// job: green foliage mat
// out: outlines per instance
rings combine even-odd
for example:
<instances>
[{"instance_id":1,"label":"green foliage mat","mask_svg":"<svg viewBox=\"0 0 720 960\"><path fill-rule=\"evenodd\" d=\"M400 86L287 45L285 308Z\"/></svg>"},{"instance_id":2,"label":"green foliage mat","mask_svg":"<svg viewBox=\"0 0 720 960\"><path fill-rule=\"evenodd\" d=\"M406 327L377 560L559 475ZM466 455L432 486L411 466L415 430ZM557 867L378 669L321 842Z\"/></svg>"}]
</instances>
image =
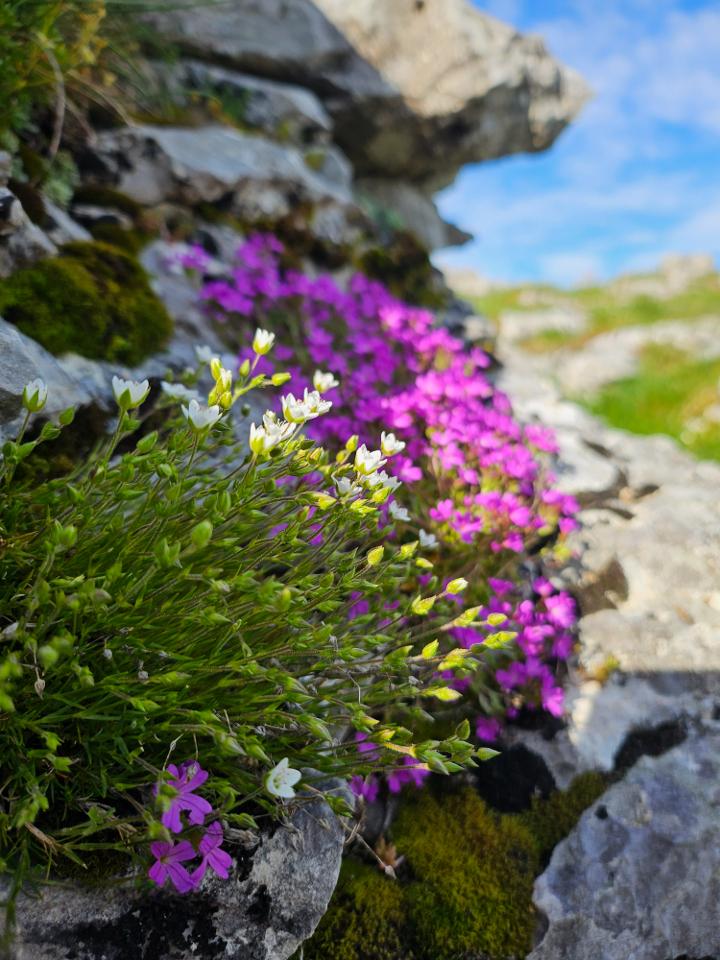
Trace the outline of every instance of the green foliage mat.
<instances>
[{"instance_id":1,"label":"green foliage mat","mask_svg":"<svg viewBox=\"0 0 720 960\"><path fill-rule=\"evenodd\" d=\"M132 255L110 244L79 242L65 245L60 256L41 261L0 282L0 315L46 347L52 353L76 352L88 357L134 364L163 345L171 333L172 322L162 303L152 290L147 274Z\"/></svg>"},{"instance_id":2,"label":"green foliage mat","mask_svg":"<svg viewBox=\"0 0 720 960\"><path fill-rule=\"evenodd\" d=\"M405 860L395 881L384 876L377 867L347 858L330 908L312 939L304 946L304 960L494 960L525 956L530 948L536 919L532 903L532 886L555 845L570 831L583 811L604 791L606 784L601 775L589 774L578 777L567 792L534 801L531 809L521 814L497 814L470 788L440 797L427 788L405 802L392 828L392 842Z\"/></svg>"}]
</instances>

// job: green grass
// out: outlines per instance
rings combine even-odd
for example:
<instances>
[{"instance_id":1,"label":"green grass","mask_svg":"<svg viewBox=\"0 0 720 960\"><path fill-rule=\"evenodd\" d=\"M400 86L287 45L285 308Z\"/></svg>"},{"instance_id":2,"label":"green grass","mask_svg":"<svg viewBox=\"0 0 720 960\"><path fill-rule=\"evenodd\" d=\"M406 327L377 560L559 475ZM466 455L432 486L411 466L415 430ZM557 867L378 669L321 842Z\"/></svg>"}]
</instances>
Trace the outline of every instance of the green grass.
<instances>
[{"instance_id":1,"label":"green grass","mask_svg":"<svg viewBox=\"0 0 720 960\"><path fill-rule=\"evenodd\" d=\"M692 453L701 458L720 460L720 424L708 422L706 428L694 432L688 430L688 424L701 417L704 411L719 400L720 360L698 360L667 347L654 346L645 350L637 376L610 383L592 400L581 401L589 410L605 419L611 425L640 434L665 434L673 437Z\"/></svg>"}]
</instances>

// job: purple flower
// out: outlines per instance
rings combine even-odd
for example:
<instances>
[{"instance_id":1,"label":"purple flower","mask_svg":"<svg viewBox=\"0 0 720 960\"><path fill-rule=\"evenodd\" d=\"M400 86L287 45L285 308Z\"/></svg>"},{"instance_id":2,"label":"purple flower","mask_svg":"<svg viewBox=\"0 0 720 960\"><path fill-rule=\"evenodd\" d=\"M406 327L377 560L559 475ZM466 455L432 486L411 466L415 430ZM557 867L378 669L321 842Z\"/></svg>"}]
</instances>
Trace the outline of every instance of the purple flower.
<instances>
[{"instance_id":1,"label":"purple flower","mask_svg":"<svg viewBox=\"0 0 720 960\"><path fill-rule=\"evenodd\" d=\"M149 868L148 875L152 881L159 886L163 886L168 878L179 893L187 893L197 885L186 868L181 864L195 857L195 851L190 841L184 840L177 843L157 841L150 845L152 855L156 858L156 862Z\"/></svg>"},{"instance_id":2,"label":"purple flower","mask_svg":"<svg viewBox=\"0 0 720 960\"><path fill-rule=\"evenodd\" d=\"M212 805L203 798L195 795L193 791L199 787L207 780L208 774L195 762L189 762L182 764L179 768L174 765L168 765L168 771L171 775L168 785L176 791L175 796L171 799L169 808L162 814L161 821L163 825L173 833L180 833L183 829L181 813L186 810L190 825L202 825L205 821L206 816L212 812ZM160 790L156 787L156 795Z\"/></svg>"},{"instance_id":3,"label":"purple flower","mask_svg":"<svg viewBox=\"0 0 720 960\"><path fill-rule=\"evenodd\" d=\"M221 879L227 879L232 862L231 856L225 851L220 848L224 838L222 826L217 820L209 825L199 844L198 851L202 858L200 865L194 870L191 879L195 886L200 884L208 868L212 869Z\"/></svg>"},{"instance_id":4,"label":"purple flower","mask_svg":"<svg viewBox=\"0 0 720 960\"><path fill-rule=\"evenodd\" d=\"M367 803L372 803L376 800L379 793L380 784L377 777L372 774L367 779L359 775L354 775L350 781L350 787L352 791L356 796L364 798Z\"/></svg>"}]
</instances>

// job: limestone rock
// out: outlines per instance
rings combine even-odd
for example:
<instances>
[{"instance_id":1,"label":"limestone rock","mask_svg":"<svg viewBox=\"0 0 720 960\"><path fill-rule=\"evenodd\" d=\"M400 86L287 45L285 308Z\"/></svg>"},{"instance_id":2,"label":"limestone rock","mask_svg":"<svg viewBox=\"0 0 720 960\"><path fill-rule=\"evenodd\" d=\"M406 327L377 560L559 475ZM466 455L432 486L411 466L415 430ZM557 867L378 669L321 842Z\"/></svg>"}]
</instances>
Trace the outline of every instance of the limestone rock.
<instances>
[{"instance_id":1,"label":"limestone rock","mask_svg":"<svg viewBox=\"0 0 720 960\"><path fill-rule=\"evenodd\" d=\"M23 388L30 381L40 377L48 385L48 400L42 415L53 416L70 406L89 402L90 397L63 368L57 360L35 341L21 333L16 327L0 318L0 442L10 439L16 434L23 416L21 405Z\"/></svg>"},{"instance_id":2,"label":"limestone rock","mask_svg":"<svg viewBox=\"0 0 720 960\"><path fill-rule=\"evenodd\" d=\"M659 758L643 757L631 771L585 812L574 831L555 850L546 872L535 882L535 905L548 918L548 930L528 960L629 960L672 960L679 957L714 957L720 955L720 824L717 813L720 797L720 734L691 739Z\"/></svg>"},{"instance_id":3,"label":"limestone rock","mask_svg":"<svg viewBox=\"0 0 720 960\"><path fill-rule=\"evenodd\" d=\"M331 118L319 98L311 91L299 86L253 76L241 72L207 64L196 60L181 61L175 69L179 79L187 86L237 98L241 104L243 123L262 131L277 139L303 144L325 143L330 140L332 129Z\"/></svg>"},{"instance_id":4,"label":"limestone rock","mask_svg":"<svg viewBox=\"0 0 720 960\"><path fill-rule=\"evenodd\" d=\"M411 232L425 248L431 251L450 246L459 246L472 239L472 235L443 220L431 196L408 182L378 178L363 178L356 181L356 191L361 200L368 202L384 216L395 218L398 226Z\"/></svg>"},{"instance_id":5,"label":"limestone rock","mask_svg":"<svg viewBox=\"0 0 720 960\"><path fill-rule=\"evenodd\" d=\"M141 203L151 205L169 201L190 205L223 201L224 207L246 222L280 219L306 204L309 209L308 226L316 237L334 243L348 242L356 236L357 224L366 224L366 219L354 202L349 180L349 167L336 157L329 175L315 170L297 149L221 126L186 128L138 126L102 133L86 162L95 180L111 184Z\"/></svg>"},{"instance_id":6,"label":"limestone rock","mask_svg":"<svg viewBox=\"0 0 720 960\"><path fill-rule=\"evenodd\" d=\"M394 91L354 49L345 37L310 0L230 0L221 4L199 6L193 4L146 15L145 19L165 37L200 59L225 65L263 77L297 83L324 93L348 95L363 101L395 95Z\"/></svg>"},{"instance_id":7,"label":"limestone rock","mask_svg":"<svg viewBox=\"0 0 720 960\"><path fill-rule=\"evenodd\" d=\"M228 840L225 845L236 861L228 881L207 877L199 891L184 897L165 891L140 892L130 885L91 890L73 886L52 888L42 899L21 898L18 904L19 935L12 960L286 960L314 930L326 908L339 874L344 835L342 825L324 800L316 799L299 806L287 825L262 835L258 846L250 850ZM346 796L347 788L335 780L334 789Z\"/></svg>"},{"instance_id":8,"label":"limestone rock","mask_svg":"<svg viewBox=\"0 0 720 960\"><path fill-rule=\"evenodd\" d=\"M7 187L0 187L0 278L9 276L14 270L57 252L56 246L43 230L30 220L17 197Z\"/></svg>"},{"instance_id":9,"label":"limestone rock","mask_svg":"<svg viewBox=\"0 0 720 960\"><path fill-rule=\"evenodd\" d=\"M468 0L341 0L315 0L318 5L390 87L398 92L400 100L387 98L369 111L361 101L336 99L328 104L336 124L336 138L360 173L430 181L434 187L448 184L462 165L514 153L547 149L588 98L589 90L576 72L560 66L548 53L540 37L519 35L514 29L477 10Z\"/></svg>"}]
</instances>

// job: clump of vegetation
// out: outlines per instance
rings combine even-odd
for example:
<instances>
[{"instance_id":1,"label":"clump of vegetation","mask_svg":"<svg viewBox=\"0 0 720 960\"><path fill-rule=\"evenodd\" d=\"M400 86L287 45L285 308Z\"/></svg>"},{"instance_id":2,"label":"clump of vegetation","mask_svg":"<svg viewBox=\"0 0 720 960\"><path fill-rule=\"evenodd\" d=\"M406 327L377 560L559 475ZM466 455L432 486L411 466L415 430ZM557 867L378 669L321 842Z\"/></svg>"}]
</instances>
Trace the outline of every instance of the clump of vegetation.
<instances>
[{"instance_id":1,"label":"clump of vegetation","mask_svg":"<svg viewBox=\"0 0 720 960\"><path fill-rule=\"evenodd\" d=\"M440 284L427 252L410 232L397 230L388 244L369 248L361 253L356 266L366 275L381 282L396 296L410 303L434 309L439 309L446 305L447 294Z\"/></svg>"},{"instance_id":2,"label":"clump of vegetation","mask_svg":"<svg viewBox=\"0 0 720 960\"><path fill-rule=\"evenodd\" d=\"M31 111L45 105L52 106L60 123L66 97L66 87L82 80L82 71L94 64L102 47L99 32L105 13L105 0L4 0L0 5L0 132L21 128L27 124Z\"/></svg>"},{"instance_id":3,"label":"clump of vegetation","mask_svg":"<svg viewBox=\"0 0 720 960\"><path fill-rule=\"evenodd\" d=\"M398 880L389 879L377 867L347 859L333 900L315 935L303 949L306 960L418 960L475 960L480 957L496 960L525 956L530 948L536 919L531 900L534 877L541 871L554 846L570 831L583 811L600 795L606 786L602 776L592 774L580 776L565 793L557 792L544 800L538 798L526 813L498 815L470 788L439 797L428 788L406 802L392 828L392 848L405 859L398 868Z\"/></svg>"},{"instance_id":4,"label":"clump of vegetation","mask_svg":"<svg viewBox=\"0 0 720 960\"><path fill-rule=\"evenodd\" d=\"M65 245L60 256L43 260L0 281L0 314L55 354L71 351L93 358L112 360L133 364L162 346L171 333L172 325L169 315L151 287L146 273L134 257L110 244L79 242Z\"/></svg>"},{"instance_id":5,"label":"clump of vegetation","mask_svg":"<svg viewBox=\"0 0 720 960\"><path fill-rule=\"evenodd\" d=\"M272 347L273 335L257 331L255 363L244 364L237 380L213 358L210 363L214 384L205 404L196 388L200 369L182 383L163 383L164 427L150 433L146 415L137 412L149 395L149 382L112 381L120 415L113 436L69 475L49 482L25 480L17 467L73 419L70 410L28 442L27 428L46 403L47 387L37 380L24 389L25 421L16 440L5 444L0 469L0 741L0 871L11 874L14 895L25 877L41 878L66 859L82 866L86 854L111 851L140 864L155 856L149 877L156 883L171 882L183 893L198 879L181 865L198 854L222 876L229 861L218 853L223 823L252 829L260 815L280 814L295 795L303 768L340 776L392 768L409 756L424 769L451 772L473 762L474 749L459 732L438 740L415 738L410 729L424 699L452 700L456 694L438 676L439 657L423 648L425 629L441 630L455 614L453 595L464 586L427 581L431 601L406 593L417 566L417 542L389 536L377 523L391 490L377 469L384 460L352 438L334 458L303 435L304 424L326 414L332 404L317 391L282 398L283 417L268 413L240 444L228 419L232 407L252 389L286 382L288 374L256 375L257 362ZM371 732L377 749L365 755L337 734L348 728ZM168 857L183 869L167 871Z\"/></svg>"}]
</instances>

